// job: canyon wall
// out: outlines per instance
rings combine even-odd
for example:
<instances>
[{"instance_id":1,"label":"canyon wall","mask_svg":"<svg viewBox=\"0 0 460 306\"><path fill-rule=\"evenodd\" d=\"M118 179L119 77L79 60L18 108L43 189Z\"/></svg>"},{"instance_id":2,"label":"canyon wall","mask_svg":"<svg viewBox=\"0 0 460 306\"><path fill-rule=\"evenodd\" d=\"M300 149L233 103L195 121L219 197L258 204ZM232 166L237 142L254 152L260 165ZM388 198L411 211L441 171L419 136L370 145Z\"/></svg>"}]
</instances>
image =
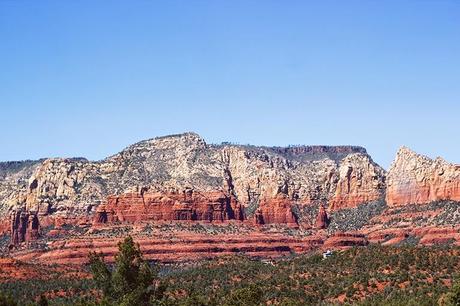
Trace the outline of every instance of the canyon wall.
<instances>
[{"instance_id":1,"label":"canyon wall","mask_svg":"<svg viewBox=\"0 0 460 306\"><path fill-rule=\"evenodd\" d=\"M297 225L297 219L292 210L292 203L285 195L279 195L274 198L267 199L265 198L260 201L259 207L255 214L254 219L255 223L260 225L267 224L282 224Z\"/></svg>"},{"instance_id":2,"label":"canyon wall","mask_svg":"<svg viewBox=\"0 0 460 306\"><path fill-rule=\"evenodd\" d=\"M393 206L415 203L426 203L438 200L460 200L460 168L439 158L434 160L417 154L406 148L400 150L388 173L373 161L364 148L349 146L312 146L266 147L230 144L208 145L198 134L186 133L142 141L130 146L119 153L100 161L89 161L83 158L65 159L58 158L35 161L0 163L0 220L7 220L10 212L19 210L36 212L38 216L53 216L61 218L83 217L104 220L132 221L141 218L156 220L206 220L210 221L234 219L239 220L245 219L261 224L279 223L296 224L301 220L314 227L316 222L315 216L305 215L308 207L324 207L328 213L356 207L385 198L388 205Z\"/></svg>"}]
</instances>

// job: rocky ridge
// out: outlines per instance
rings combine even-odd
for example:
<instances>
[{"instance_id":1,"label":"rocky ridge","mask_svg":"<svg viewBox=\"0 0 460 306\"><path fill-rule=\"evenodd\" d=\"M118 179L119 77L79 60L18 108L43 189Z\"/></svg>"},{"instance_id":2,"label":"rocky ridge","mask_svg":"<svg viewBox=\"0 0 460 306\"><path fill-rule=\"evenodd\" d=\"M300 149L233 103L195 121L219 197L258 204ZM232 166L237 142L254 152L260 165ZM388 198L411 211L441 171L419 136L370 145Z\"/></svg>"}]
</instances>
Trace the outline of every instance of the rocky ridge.
<instances>
[{"instance_id":1,"label":"rocky ridge","mask_svg":"<svg viewBox=\"0 0 460 306\"><path fill-rule=\"evenodd\" d=\"M347 146L332 147L326 146L263 147L230 144L210 145L193 132L141 141L104 160L95 162L84 159L50 159L33 162L0 163L0 224L0 249L5 241L12 241L14 258L25 259L56 260L60 262L83 261L91 248L96 247L110 257L115 247L115 241L128 234L137 237L149 258L159 260L180 260L184 257L200 258L235 252L243 252L257 256L273 256L324 248L345 248L355 245L363 246L371 243L394 244L414 243L433 244L437 243L460 244L460 184L460 166L450 164L440 158L433 160L402 147L388 172L376 164L363 148ZM111 233L102 238L100 232ZM149 229L153 226L157 228L153 233Z\"/></svg>"},{"instance_id":2,"label":"rocky ridge","mask_svg":"<svg viewBox=\"0 0 460 306\"><path fill-rule=\"evenodd\" d=\"M317 202L326 203L332 201L331 209L339 209L343 206L352 207L360 202L374 200L384 194L384 170L372 161L363 148L357 147L311 147L273 148L232 145L207 145L203 139L193 132L143 141L129 147L117 154L101 161L93 162L82 159L49 159L28 165L19 171L7 174L0 182L0 212L6 213L17 208L37 212L41 215L60 214L68 215L91 214L95 212L98 205L106 201L107 196L129 192L133 189L152 188L163 191L192 189L201 192L207 192L219 190L233 195L250 214L254 213L263 198L267 201L281 197L303 205ZM331 159L328 155L345 156L342 160Z\"/></svg>"}]
</instances>

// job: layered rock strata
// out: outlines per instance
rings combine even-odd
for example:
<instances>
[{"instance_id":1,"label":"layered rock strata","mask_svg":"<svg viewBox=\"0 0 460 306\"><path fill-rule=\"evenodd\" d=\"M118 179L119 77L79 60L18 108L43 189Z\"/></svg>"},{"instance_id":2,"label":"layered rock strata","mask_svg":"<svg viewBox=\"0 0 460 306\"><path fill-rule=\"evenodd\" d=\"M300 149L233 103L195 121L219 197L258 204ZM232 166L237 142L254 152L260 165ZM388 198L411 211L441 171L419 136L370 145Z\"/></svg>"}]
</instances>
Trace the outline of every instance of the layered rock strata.
<instances>
[{"instance_id":1,"label":"layered rock strata","mask_svg":"<svg viewBox=\"0 0 460 306\"><path fill-rule=\"evenodd\" d=\"M420 204L443 200L449 200L460 201L460 165L450 164L441 158L431 159L425 156L420 155L403 146L398 152L396 158L392 164L387 176L387 184L386 201L389 206L395 206L409 204Z\"/></svg>"},{"instance_id":2,"label":"layered rock strata","mask_svg":"<svg viewBox=\"0 0 460 306\"><path fill-rule=\"evenodd\" d=\"M223 192L198 192L188 189L182 191L168 192L151 192L147 189L142 189L138 192L127 193L116 196L109 196L106 204L100 206L95 215L94 224L122 222L149 221L198 221L221 222L229 220L244 221L244 214L242 206L236 200L234 196L228 195Z\"/></svg>"},{"instance_id":3,"label":"layered rock strata","mask_svg":"<svg viewBox=\"0 0 460 306\"><path fill-rule=\"evenodd\" d=\"M278 196L272 199L262 199L260 203L259 207L255 214L255 224L284 224L297 225L297 218L292 210L292 202L287 197L282 195L278 195Z\"/></svg>"},{"instance_id":4,"label":"layered rock strata","mask_svg":"<svg viewBox=\"0 0 460 306\"><path fill-rule=\"evenodd\" d=\"M358 154L352 154L344 158L341 163L339 169L339 178L335 192L335 193L330 202L330 209L333 210L356 207L360 204L375 201L383 197L385 190L385 171L371 160L369 156Z\"/></svg>"},{"instance_id":5,"label":"layered rock strata","mask_svg":"<svg viewBox=\"0 0 460 306\"><path fill-rule=\"evenodd\" d=\"M439 158L434 160L417 154L406 148L400 150L388 174L371 160L362 147L297 147L277 148L230 145L207 145L197 134L187 133L138 143L103 161L91 162L81 159L51 159L43 161L0 164L0 214L4 216L6 211L13 211L11 218L0 220L0 235L9 231L11 240L17 247L10 252L17 259L68 263L85 261L90 250L99 250L110 258L116 251L116 242L128 234L135 236L149 259L166 261L191 260L235 253L266 257L286 255L292 252L306 252L316 248L338 249L377 243L393 245L410 244L460 244L460 183L460 166L450 164ZM42 226L41 244L23 244L37 238L40 232Z\"/></svg>"}]
</instances>

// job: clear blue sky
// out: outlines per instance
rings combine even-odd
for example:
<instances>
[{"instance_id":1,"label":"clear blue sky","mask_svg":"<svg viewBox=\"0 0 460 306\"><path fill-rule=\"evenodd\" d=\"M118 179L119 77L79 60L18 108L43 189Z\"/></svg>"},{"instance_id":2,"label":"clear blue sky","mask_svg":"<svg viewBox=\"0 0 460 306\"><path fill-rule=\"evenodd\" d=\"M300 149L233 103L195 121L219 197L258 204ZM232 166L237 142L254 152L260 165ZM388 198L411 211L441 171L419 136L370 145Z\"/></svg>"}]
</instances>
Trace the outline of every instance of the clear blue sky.
<instances>
[{"instance_id":1,"label":"clear blue sky","mask_svg":"<svg viewBox=\"0 0 460 306\"><path fill-rule=\"evenodd\" d=\"M450 161L460 163L460 1L270 1L266 0L254 1L66 1L0 0L0 160L15 160L62 156L82 156L92 159L100 159L117 152L133 142L166 134L195 130L209 142L227 141L271 145L308 144L349 144L365 146L377 162L387 168L398 149L403 144L432 157L440 155Z\"/></svg>"}]
</instances>

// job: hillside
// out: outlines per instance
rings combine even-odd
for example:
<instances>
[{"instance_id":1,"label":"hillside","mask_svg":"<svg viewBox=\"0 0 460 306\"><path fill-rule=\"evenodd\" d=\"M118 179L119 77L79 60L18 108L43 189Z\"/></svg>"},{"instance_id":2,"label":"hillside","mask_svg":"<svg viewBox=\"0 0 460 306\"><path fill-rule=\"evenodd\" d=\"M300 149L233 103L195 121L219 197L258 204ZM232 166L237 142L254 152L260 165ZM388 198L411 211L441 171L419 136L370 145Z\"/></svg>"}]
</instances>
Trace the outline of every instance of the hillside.
<instances>
[{"instance_id":1,"label":"hillside","mask_svg":"<svg viewBox=\"0 0 460 306\"><path fill-rule=\"evenodd\" d=\"M159 264L154 265L160 276L158 280L166 290L161 305L221 305L235 303L241 294L249 304L249 297L254 297L262 305L334 305L344 303L348 305L437 305L438 301L448 292L458 276L460 250L456 248L434 247L415 247L408 244L395 247L374 246L366 248L355 248L342 252L337 252L324 261L319 254L311 253L304 255L291 256L281 260L262 261L249 258L243 254L187 264ZM93 281L85 270L70 266L54 267L39 265L28 265L23 262L0 262L4 272L0 274L0 291L8 292L22 303L33 301L41 295L48 297L52 305L72 305L77 301L85 300L94 301L99 294ZM6 267L14 267L14 274L8 274Z\"/></svg>"}]
</instances>

